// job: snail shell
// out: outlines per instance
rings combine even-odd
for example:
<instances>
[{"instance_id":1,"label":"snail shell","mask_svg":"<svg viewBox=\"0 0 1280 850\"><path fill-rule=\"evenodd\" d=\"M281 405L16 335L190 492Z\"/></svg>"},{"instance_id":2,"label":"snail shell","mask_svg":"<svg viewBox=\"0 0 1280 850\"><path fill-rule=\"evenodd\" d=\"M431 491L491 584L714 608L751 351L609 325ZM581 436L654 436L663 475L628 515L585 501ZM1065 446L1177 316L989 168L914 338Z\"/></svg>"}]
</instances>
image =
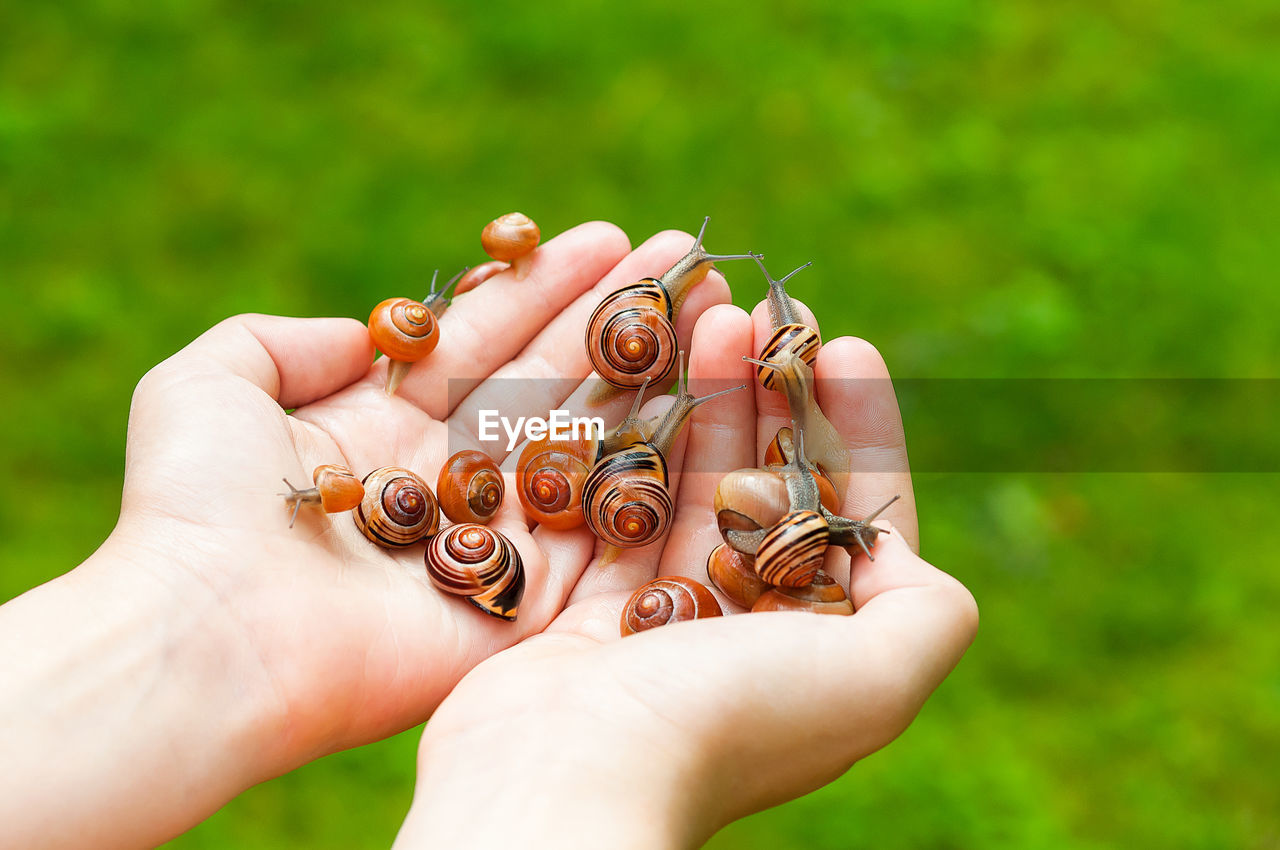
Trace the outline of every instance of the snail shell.
<instances>
[{"instance_id":1,"label":"snail shell","mask_svg":"<svg viewBox=\"0 0 1280 850\"><path fill-rule=\"evenodd\" d=\"M319 492L323 511L330 513L352 510L360 503L364 495L364 486L346 466L326 464L315 467L313 474L313 480Z\"/></svg>"},{"instance_id":2,"label":"snail shell","mask_svg":"<svg viewBox=\"0 0 1280 850\"><path fill-rule=\"evenodd\" d=\"M669 373L678 355L678 343L673 323L672 302L666 290L657 279L648 278L614 291L599 304L588 321L585 338L587 351L594 369L611 386L623 389L639 389L648 380L659 381Z\"/></svg>"},{"instance_id":3,"label":"snail shell","mask_svg":"<svg viewBox=\"0 0 1280 850\"><path fill-rule=\"evenodd\" d=\"M817 511L791 511L766 533L756 553L755 569L762 579L772 585L799 587L810 584L823 563L829 540L828 522Z\"/></svg>"},{"instance_id":4,"label":"snail shell","mask_svg":"<svg viewBox=\"0 0 1280 850\"><path fill-rule=\"evenodd\" d=\"M475 523L465 523L450 527L432 539L424 556L428 577L437 588L448 593L465 597L472 604L491 615L509 621L515 621L525 585L523 565L519 553L509 539L496 530Z\"/></svg>"},{"instance_id":5,"label":"snail shell","mask_svg":"<svg viewBox=\"0 0 1280 850\"><path fill-rule=\"evenodd\" d=\"M625 636L675 622L721 616L722 611L718 602L709 589L695 580L679 576L670 576L652 581L639 588L630 598L624 608L620 623L621 634Z\"/></svg>"},{"instance_id":6,"label":"snail shell","mask_svg":"<svg viewBox=\"0 0 1280 850\"><path fill-rule=\"evenodd\" d=\"M414 362L425 357L433 351L439 341L439 326L435 314L425 305L412 299L400 297L383 300L375 307L370 316L369 323L370 335L376 347L391 360L403 362Z\"/></svg>"},{"instance_id":7,"label":"snail shell","mask_svg":"<svg viewBox=\"0 0 1280 850\"><path fill-rule=\"evenodd\" d=\"M482 247L486 254L498 261L511 262L532 252L539 242L541 229L524 213L514 212L500 216L488 224L482 232L481 239Z\"/></svg>"},{"instance_id":8,"label":"snail shell","mask_svg":"<svg viewBox=\"0 0 1280 850\"><path fill-rule=\"evenodd\" d=\"M437 531L439 523L439 512L436 500L426 482L409 470L396 467L383 467L370 472L364 479L365 495L353 514L357 526L365 536L378 545L390 548L402 548L410 546Z\"/></svg>"},{"instance_id":9,"label":"snail shell","mask_svg":"<svg viewBox=\"0 0 1280 850\"><path fill-rule=\"evenodd\" d=\"M675 509L667 486L668 476L666 463L661 452L647 444L639 444L605 457L592 469L585 482L582 493L582 503L587 523L597 537L609 544L621 548L633 548L645 545L659 538L669 527Z\"/></svg>"},{"instance_id":10,"label":"snail shell","mask_svg":"<svg viewBox=\"0 0 1280 850\"><path fill-rule=\"evenodd\" d=\"M494 516L501 505L505 489L504 479L496 463L484 452L476 450L463 450L452 455L443 466L438 477L436 490L441 510L450 521L457 523L486 523Z\"/></svg>"},{"instance_id":11,"label":"snail shell","mask_svg":"<svg viewBox=\"0 0 1280 850\"><path fill-rule=\"evenodd\" d=\"M792 428L783 426L766 448L764 460L766 467L783 466L792 463L795 453L795 449ZM810 468L818 486L820 501L827 510L834 514L839 513L841 500L832 481L820 464L811 463Z\"/></svg>"},{"instance_id":12,"label":"snail shell","mask_svg":"<svg viewBox=\"0 0 1280 850\"><path fill-rule=\"evenodd\" d=\"M807 611L820 614L853 615L854 607L841 585L820 569L816 574L811 584L804 587L775 587L762 594L751 607L752 612L769 611Z\"/></svg>"},{"instance_id":13,"label":"snail shell","mask_svg":"<svg viewBox=\"0 0 1280 850\"><path fill-rule=\"evenodd\" d=\"M774 526L789 510L788 494L783 478L771 471L752 468L734 470L724 476L718 484L714 500L717 524L722 533L729 529L749 531Z\"/></svg>"},{"instance_id":14,"label":"snail shell","mask_svg":"<svg viewBox=\"0 0 1280 850\"><path fill-rule=\"evenodd\" d=\"M772 362L784 352L792 352L811 367L815 364L821 345L821 338L817 331L806 325L795 323L786 323L775 329L763 347L758 359ZM781 379L776 371L767 367L756 365L757 380L767 389L782 391Z\"/></svg>"},{"instance_id":15,"label":"snail shell","mask_svg":"<svg viewBox=\"0 0 1280 850\"><path fill-rule=\"evenodd\" d=\"M707 574L712 583L733 602L745 608L751 608L762 594L769 590L770 586L759 577L755 571L753 559L738 552L726 543L722 543L711 552L707 564Z\"/></svg>"},{"instance_id":16,"label":"snail shell","mask_svg":"<svg viewBox=\"0 0 1280 850\"><path fill-rule=\"evenodd\" d=\"M594 438L564 441L544 438L528 443L518 459L516 483L517 494L527 517L547 527L560 530L580 527L585 521L582 504L583 486L596 461L599 450L599 441Z\"/></svg>"}]
</instances>

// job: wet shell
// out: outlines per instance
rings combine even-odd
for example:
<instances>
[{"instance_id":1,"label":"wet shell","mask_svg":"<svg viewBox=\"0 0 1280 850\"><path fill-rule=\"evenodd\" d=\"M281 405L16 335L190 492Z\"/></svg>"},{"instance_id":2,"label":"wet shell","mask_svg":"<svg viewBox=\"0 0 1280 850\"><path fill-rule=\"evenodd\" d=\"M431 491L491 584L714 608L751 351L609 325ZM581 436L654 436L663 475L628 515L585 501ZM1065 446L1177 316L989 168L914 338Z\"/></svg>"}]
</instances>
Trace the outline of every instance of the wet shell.
<instances>
[{"instance_id":1,"label":"wet shell","mask_svg":"<svg viewBox=\"0 0 1280 850\"><path fill-rule=\"evenodd\" d=\"M517 465L516 492L527 517L547 527L560 530L580 527L585 521L582 505L582 488L597 458L599 443L596 439L553 441L548 437L529 443L522 452Z\"/></svg>"},{"instance_id":2,"label":"wet shell","mask_svg":"<svg viewBox=\"0 0 1280 850\"><path fill-rule=\"evenodd\" d=\"M655 579L638 589L629 599L623 611L620 623L620 633L625 636L675 622L721 616L722 612L718 602L708 588L693 579L677 576Z\"/></svg>"},{"instance_id":3,"label":"wet shell","mask_svg":"<svg viewBox=\"0 0 1280 850\"><path fill-rule=\"evenodd\" d=\"M360 480L345 466L325 464L316 467L313 473L313 480L320 493L321 504L324 511L330 513L352 510L360 503L364 495L364 487Z\"/></svg>"},{"instance_id":4,"label":"wet shell","mask_svg":"<svg viewBox=\"0 0 1280 850\"><path fill-rule=\"evenodd\" d=\"M488 614L509 621L516 619L525 584L523 565L519 553L509 539L495 530L479 524L466 523L450 527L432 539L424 556L428 576L435 587L447 593L464 597L469 602Z\"/></svg>"},{"instance_id":5,"label":"wet shell","mask_svg":"<svg viewBox=\"0 0 1280 850\"><path fill-rule=\"evenodd\" d=\"M409 470L396 467L384 467L369 473L364 480L365 495L353 514L357 526L366 537L379 545L390 548L402 548L410 546L437 531L439 523L439 512L436 500L426 482Z\"/></svg>"},{"instance_id":6,"label":"wet shell","mask_svg":"<svg viewBox=\"0 0 1280 850\"><path fill-rule=\"evenodd\" d=\"M713 550L708 559L707 566L708 577L714 585L732 601L745 608L751 608L762 594L769 590L770 586L756 574L753 559L736 551L726 543L722 543Z\"/></svg>"}]
</instances>

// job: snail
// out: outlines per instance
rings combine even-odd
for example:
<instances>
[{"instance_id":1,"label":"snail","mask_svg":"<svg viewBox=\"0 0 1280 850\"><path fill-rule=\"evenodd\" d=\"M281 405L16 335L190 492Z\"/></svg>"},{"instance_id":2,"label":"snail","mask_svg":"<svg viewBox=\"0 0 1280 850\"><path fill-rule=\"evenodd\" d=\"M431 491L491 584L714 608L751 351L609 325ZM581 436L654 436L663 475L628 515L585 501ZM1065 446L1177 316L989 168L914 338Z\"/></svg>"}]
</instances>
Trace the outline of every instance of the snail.
<instances>
[{"instance_id":1,"label":"snail","mask_svg":"<svg viewBox=\"0 0 1280 850\"><path fill-rule=\"evenodd\" d=\"M365 536L375 543L388 548L405 548L437 532L439 521L439 509L435 498L426 482L410 470L397 467L383 467L370 472L364 480L365 495L353 514L357 526Z\"/></svg>"},{"instance_id":2,"label":"snail","mask_svg":"<svg viewBox=\"0 0 1280 850\"><path fill-rule=\"evenodd\" d=\"M469 602L488 614L509 621L515 621L525 585L523 565L520 555L509 539L499 532L486 526L472 523L465 523L449 527L430 541L424 556L427 574L434 586L447 593L465 597Z\"/></svg>"},{"instance_id":3,"label":"snail","mask_svg":"<svg viewBox=\"0 0 1280 850\"><path fill-rule=\"evenodd\" d=\"M697 406L726 393L744 389L745 385L694 398L688 391L683 371L683 352L680 352L681 366L675 402L655 420L651 438L603 457L595 464L583 485L581 500L587 523L599 539L616 548L633 548L651 543L665 533L671 521L674 508L669 490L666 458L687 418Z\"/></svg>"},{"instance_id":4,"label":"snail","mask_svg":"<svg viewBox=\"0 0 1280 850\"><path fill-rule=\"evenodd\" d=\"M801 587L810 584L823 563L830 536L829 525L821 513L810 510L798 510L790 512L764 533L755 553L755 571L768 584L792 587Z\"/></svg>"},{"instance_id":5,"label":"snail","mask_svg":"<svg viewBox=\"0 0 1280 850\"><path fill-rule=\"evenodd\" d=\"M754 567L754 559L738 552L725 543L720 543L709 555L707 563L707 574L712 583L733 602L745 608L751 608L758 598L771 587L756 574Z\"/></svg>"},{"instance_id":6,"label":"snail","mask_svg":"<svg viewBox=\"0 0 1280 850\"><path fill-rule=\"evenodd\" d=\"M780 428L765 450L764 461L766 468L782 467L790 463L795 451L792 428L784 427ZM830 513L839 513L841 501L834 484L819 464L809 464L819 489L820 502Z\"/></svg>"},{"instance_id":7,"label":"snail","mask_svg":"<svg viewBox=\"0 0 1280 850\"><path fill-rule=\"evenodd\" d=\"M718 526L722 534L731 530L751 532L770 527L778 522L790 509L786 484L777 472L763 469L748 468L731 471L721 479L717 487L713 504Z\"/></svg>"},{"instance_id":8,"label":"snail","mask_svg":"<svg viewBox=\"0 0 1280 850\"><path fill-rule=\"evenodd\" d=\"M606 384L597 387L588 399L588 404L598 404L625 390L639 388L646 378L660 382L675 364L678 345L674 325L675 317L691 289L703 280L714 261L751 258L751 254L733 255L711 255L701 245L709 217L704 222L693 246L688 253L659 278L648 278L620 288L605 297L590 317L585 334L586 348L593 367Z\"/></svg>"},{"instance_id":9,"label":"snail","mask_svg":"<svg viewBox=\"0 0 1280 850\"><path fill-rule=\"evenodd\" d=\"M505 489L504 479L496 463L484 452L477 450L463 450L452 455L442 467L438 477L436 491L441 510L448 519L456 523L487 523L496 513L501 504Z\"/></svg>"},{"instance_id":10,"label":"snail","mask_svg":"<svg viewBox=\"0 0 1280 850\"><path fill-rule=\"evenodd\" d=\"M656 579L638 588L625 605L620 622L620 635L625 636L671 623L719 616L723 613L718 602L709 589L695 580L679 576L671 576Z\"/></svg>"},{"instance_id":11,"label":"snail","mask_svg":"<svg viewBox=\"0 0 1280 850\"><path fill-rule=\"evenodd\" d=\"M316 467L313 472L314 487L300 490L296 488L286 479L282 479L289 489L289 493L281 494L293 509L289 525L292 529L302 504L319 504L326 513L331 513L351 510L359 504L364 495L364 487L346 466L325 464Z\"/></svg>"},{"instance_id":12,"label":"snail","mask_svg":"<svg viewBox=\"0 0 1280 850\"><path fill-rule=\"evenodd\" d=\"M586 522L582 507L582 487L599 456L601 440L592 432L581 438L566 440L551 440L549 435L528 443L522 452L517 464L516 492L527 517L549 528L560 530L575 528Z\"/></svg>"},{"instance_id":13,"label":"snail","mask_svg":"<svg viewBox=\"0 0 1280 850\"><path fill-rule=\"evenodd\" d=\"M389 360L386 385L387 395L393 395L413 364L431 353L439 342L439 326L436 316L428 306L412 299L400 297L384 300L375 307L370 316L369 329L373 343Z\"/></svg>"},{"instance_id":14,"label":"snail","mask_svg":"<svg viewBox=\"0 0 1280 850\"><path fill-rule=\"evenodd\" d=\"M470 268L464 268L446 283L444 287L437 291L438 268L433 274L431 284L431 290L421 303L429 309L437 320L441 318L449 306L450 290L460 283L461 279L469 272Z\"/></svg>"},{"instance_id":15,"label":"snail","mask_svg":"<svg viewBox=\"0 0 1280 850\"><path fill-rule=\"evenodd\" d=\"M527 275L533 252L540 240L540 228L527 216L517 211L500 216L488 224L481 233L481 244L486 254L498 261L510 263L518 281Z\"/></svg>"},{"instance_id":16,"label":"snail","mask_svg":"<svg viewBox=\"0 0 1280 850\"><path fill-rule=\"evenodd\" d=\"M461 278L456 285L454 295L460 295L473 289L496 274L510 267L508 263L500 261L493 260L465 270Z\"/></svg>"},{"instance_id":17,"label":"snail","mask_svg":"<svg viewBox=\"0 0 1280 850\"><path fill-rule=\"evenodd\" d=\"M820 614L849 615L854 614L854 607L841 585L824 572L819 571L808 586L795 588L782 586L772 588L761 594L751 607L751 612L772 611L807 611Z\"/></svg>"},{"instance_id":18,"label":"snail","mask_svg":"<svg viewBox=\"0 0 1280 850\"><path fill-rule=\"evenodd\" d=\"M810 266L812 262L800 266L779 280L773 279L762 262L762 256L752 254L769 284L767 302L773 333L762 348L759 360L771 361L783 351L792 351L811 367L816 361L822 340L817 330L803 323L798 310L785 289L786 282L800 271ZM757 379L766 389L778 390L779 377L774 371L757 365Z\"/></svg>"}]
</instances>

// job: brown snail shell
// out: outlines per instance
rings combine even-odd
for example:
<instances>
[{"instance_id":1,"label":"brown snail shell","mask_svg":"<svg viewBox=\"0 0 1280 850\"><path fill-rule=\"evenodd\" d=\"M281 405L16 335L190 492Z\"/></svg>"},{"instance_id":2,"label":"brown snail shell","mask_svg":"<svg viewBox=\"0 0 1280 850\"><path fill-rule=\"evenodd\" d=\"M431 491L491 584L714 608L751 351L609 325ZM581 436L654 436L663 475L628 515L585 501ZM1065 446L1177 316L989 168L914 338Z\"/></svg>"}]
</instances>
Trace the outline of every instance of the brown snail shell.
<instances>
[{"instance_id":1,"label":"brown snail shell","mask_svg":"<svg viewBox=\"0 0 1280 850\"><path fill-rule=\"evenodd\" d=\"M588 475L595 464L599 450L599 441L593 437L574 440L550 440L549 436L529 443L522 452L517 464L516 492L527 517L547 527L560 530L580 527L585 521L582 504L582 490Z\"/></svg>"},{"instance_id":2,"label":"brown snail shell","mask_svg":"<svg viewBox=\"0 0 1280 850\"><path fill-rule=\"evenodd\" d=\"M733 471L724 476L718 484L713 504L718 524L722 533L728 529L750 531L774 526L789 510L788 493L783 479L772 471L753 468L746 468Z\"/></svg>"},{"instance_id":3,"label":"brown snail shell","mask_svg":"<svg viewBox=\"0 0 1280 850\"><path fill-rule=\"evenodd\" d=\"M425 357L433 351L439 341L439 327L435 314L424 304L409 298L390 298L379 303L371 313L369 321L370 336L375 346L390 359L405 362L414 362Z\"/></svg>"},{"instance_id":4,"label":"brown snail shell","mask_svg":"<svg viewBox=\"0 0 1280 850\"><path fill-rule=\"evenodd\" d=\"M820 569L815 575L812 583L807 586L795 588L785 586L772 588L760 595L751 608L752 612L769 611L807 611L820 614L853 615L854 608L843 587Z\"/></svg>"},{"instance_id":5,"label":"brown snail shell","mask_svg":"<svg viewBox=\"0 0 1280 850\"><path fill-rule=\"evenodd\" d=\"M484 452L477 450L463 450L452 455L443 466L438 477L436 490L441 510L450 521L457 523L487 523L497 512L502 503L505 487L503 476L495 462Z\"/></svg>"},{"instance_id":6,"label":"brown snail shell","mask_svg":"<svg viewBox=\"0 0 1280 850\"><path fill-rule=\"evenodd\" d=\"M620 622L620 633L625 636L675 622L719 616L723 613L718 602L709 589L695 580L679 576L671 576L654 580L637 589L625 605Z\"/></svg>"},{"instance_id":7,"label":"brown snail shell","mask_svg":"<svg viewBox=\"0 0 1280 850\"><path fill-rule=\"evenodd\" d=\"M712 583L733 602L745 608L751 608L762 594L769 590L770 586L757 575L754 566L754 559L736 551L726 543L720 543L710 554L707 564L707 574Z\"/></svg>"},{"instance_id":8,"label":"brown snail shell","mask_svg":"<svg viewBox=\"0 0 1280 850\"><path fill-rule=\"evenodd\" d=\"M822 565L829 540L828 523L819 512L802 510L788 513L766 533L757 551L755 566L758 575L769 584L796 587L809 585Z\"/></svg>"},{"instance_id":9,"label":"brown snail shell","mask_svg":"<svg viewBox=\"0 0 1280 850\"><path fill-rule=\"evenodd\" d=\"M678 343L673 323L672 301L658 279L648 278L614 291L599 304L588 321L585 336L587 351L596 372L612 387L627 390L639 389L649 381L659 381L669 373L677 358Z\"/></svg>"},{"instance_id":10,"label":"brown snail shell","mask_svg":"<svg viewBox=\"0 0 1280 850\"><path fill-rule=\"evenodd\" d=\"M365 536L375 543L388 548L402 548L410 546L426 537L436 533L439 523L439 512L436 500L427 483L410 470L397 467L383 467L370 472L363 481L365 495L353 514L357 526Z\"/></svg>"},{"instance_id":11,"label":"brown snail shell","mask_svg":"<svg viewBox=\"0 0 1280 850\"><path fill-rule=\"evenodd\" d=\"M314 487L301 490L295 488L285 478L284 482L289 488L289 492L284 494L287 504L294 508L290 523L292 528L302 504L319 504L326 513L332 513L351 510L361 502L364 494L364 488L360 480L355 477L347 467L339 465L323 464L315 468L313 472Z\"/></svg>"},{"instance_id":12,"label":"brown snail shell","mask_svg":"<svg viewBox=\"0 0 1280 850\"><path fill-rule=\"evenodd\" d=\"M494 529L474 523L465 523L450 527L432 539L424 556L427 573L434 586L445 592L464 597L469 602L488 614L509 621L516 619L525 584L523 565L520 555L509 539Z\"/></svg>"},{"instance_id":13,"label":"brown snail shell","mask_svg":"<svg viewBox=\"0 0 1280 850\"><path fill-rule=\"evenodd\" d=\"M528 216L518 212L512 212L501 216L489 223L482 232L481 241L484 251L495 260L511 263L517 280L522 279L526 276L529 262L540 238L540 229Z\"/></svg>"},{"instance_id":14,"label":"brown snail shell","mask_svg":"<svg viewBox=\"0 0 1280 850\"><path fill-rule=\"evenodd\" d=\"M617 548L635 548L655 541L668 530L674 511L674 505L667 485L668 479L666 463L662 453L648 444L639 444L607 456L598 462L587 477L582 490L582 504L587 523L598 538Z\"/></svg>"},{"instance_id":15,"label":"brown snail shell","mask_svg":"<svg viewBox=\"0 0 1280 850\"><path fill-rule=\"evenodd\" d=\"M476 288L482 283L497 274L509 268L509 263L494 260L476 266L467 270L458 281L454 290L455 297Z\"/></svg>"}]
</instances>

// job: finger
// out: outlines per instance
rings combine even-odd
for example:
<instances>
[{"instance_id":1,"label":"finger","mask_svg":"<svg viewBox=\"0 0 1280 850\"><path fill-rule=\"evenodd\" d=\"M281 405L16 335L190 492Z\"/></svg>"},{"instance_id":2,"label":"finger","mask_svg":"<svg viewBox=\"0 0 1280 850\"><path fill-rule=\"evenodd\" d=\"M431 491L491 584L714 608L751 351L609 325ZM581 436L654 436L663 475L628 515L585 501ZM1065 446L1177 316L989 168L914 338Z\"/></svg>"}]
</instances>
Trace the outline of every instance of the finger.
<instances>
[{"instance_id":1,"label":"finger","mask_svg":"<svg viewBox=\"0 0 1280 850\"><path fill-rule=\"evenodd\" d=\"M918 524L901 415L887 367L878 351L868 341L842 336L825 344L819 354L815 369L818 401L823 411L839 432L850 454L851 464L850 484L842 502L844 516L864 518L897 495L902 497L880 516L892 522L912 548L918 551Z\"/></svg>"},{"instance_id":2,"label":"finger","mask_svg":"<svg viewBox=\"0 0 1280 850\"><path fill-rule=\"evenodd\" d=\"M696 326L689 372L691 391L698 396L733 386L746 385L746 389L711 401L695 409L688 427L689 437L681 471L675 517L659 569L659 575L682 575L707 584L706 558L720 541L713 511L714 494L721 478L731 470L755 465L756 419L753 390L754 368L740 358L751 350L753 335L752 321L746 312L729 304L709 309Z\"/></svg>"},{"instance_id":3,"label":"finger","mask_svg":"<svg viewBox=\"0 0 1280 850\"><path fill-rule=\"evenodd\" d=\"M753 375L758 415L756 461L762 464L765 448L776 434L780 427L791 427L791 416L785 395L781 391L766 389ZM758 358L773 332L766 302L761 301L753 310L751 315L754 331L753 353L749 356ZM803 302L792 299L800 314L803 322L813 328L818 329L816 317Z\"/></svg>"},{"instance_id":4,"label":"finger","mask_svg":"<svg viewBox=\"0 0 1280 850\"><path fill-rule=\"evenodd\" d=\"M629 240L619 228L606 222L589 222L568 230L538 247L525 279L517 280L514 271L503 271L474 291L457 296L440 322L441 342L428 358L414 366L397 393L418 406L434 418L444 420L455 404L500 366L513 358L551 319L605 276L630 250ZM377 366L372 380L385 381L385 366Z\"/></svg>"},{"instance_id":5,"label":"finger","mask_svg":"<svg viewBox=\"0 0 1280 850\"><path fill-rule=\"evenodd\" d=\"M677 261L688 250L689 236L678 231L666 231L650 238L620 261L589 290L582 294L547 324L512 361L499 367L456 406L450 417L453 433L461 440L471 439L478 442L480 410L494 410L513 421L522 416L546 416L549 410L560 408L592 372L583 337L589 317L604 297L613 291L643 278L657 275ZM628 397L622 401L586 411L584 406L572 415L592 415L617 414L631 405ZM693 307L677 316L677 329L692 325L686 316L697 316L699 302L695 300ZM483 445L500 461L507 453L504 439L501 448L490 442ZM465 382L452 390L453 395L467 388Z\"/></svg>"}]
</instances>

